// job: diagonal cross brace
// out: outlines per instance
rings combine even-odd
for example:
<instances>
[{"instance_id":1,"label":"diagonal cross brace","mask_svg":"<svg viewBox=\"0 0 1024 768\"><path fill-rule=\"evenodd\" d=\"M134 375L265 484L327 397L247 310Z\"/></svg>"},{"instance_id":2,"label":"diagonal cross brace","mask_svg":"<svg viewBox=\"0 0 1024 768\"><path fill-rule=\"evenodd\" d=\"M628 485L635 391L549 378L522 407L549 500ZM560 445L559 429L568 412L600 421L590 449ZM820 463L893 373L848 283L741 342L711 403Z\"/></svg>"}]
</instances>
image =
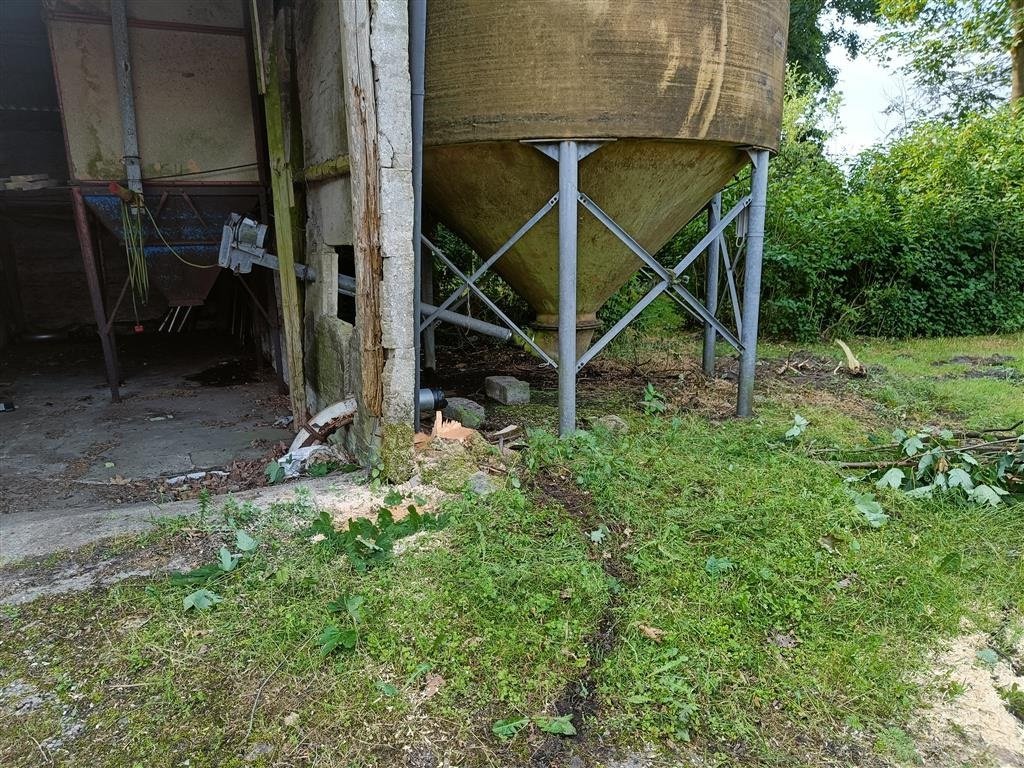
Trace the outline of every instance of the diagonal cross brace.
<instances>
[{"instance_id":1,"label":"diagonal cross brace","mask_svg":"<svg viewBox=\"0 0 1024 768\"><path fill-rule=\"evenodd\" d=\"M419 328L421 332L425 329L436 319L439 312L449 309L463 292L465 287L473 288L477 280L483 275L552 209L558 202L557 192L518 230L488 259L470 276L466 277L461 271L456 269L438 248L431 243L425 236L421 236L423 241L433 253L440 256L458 275L465 285L458 288L438 307L437 311L425 317L422 321ZM512 324L511 328L522 336L522 332Z\"/></svg>"},{"instance_id":2,"label":"diagonal cross brace","mask_svg":"<svg viewBox=\"0 0 1024 768\"><path fill-rule=\"evenodd\" d=\"M481 300L511 331L517 335L526 343L548 364L557 369L557 363L524 332L476 285L473 278L467 276L438 248L425 236L421 236L424 244L472 291L478 296ZM437 313L436 311L426 319L425 323L432 321ZM456 296L464 290L460 288L452 296ZM439 310L443 309L444 305Z\"/></svg>"},{"instance_id":3,"label":"diagonal cross brace","mask_svg":"<svg viewBox=\"0 0 1024 768\"><path fill-rule=\"evenodd\" d=\"M656 285L624 316L589 349L577 362L577 370L581 369L602 350L652 302L662 293L670 289L702 319L713 327L729 343L738 350L742 350L742 345L736 336L708 311L706 307L687 290L677 283L678 278L686 268L699 258L714 240L720 237L729 225L749 207L752 198L748 195L739 201L728 214L721 218L717 226L710 230L694 248L671 270L664 267L584 193L579 193L579 202L630 249L636 256L663 281Z\"/></svg>"}]
</instances>

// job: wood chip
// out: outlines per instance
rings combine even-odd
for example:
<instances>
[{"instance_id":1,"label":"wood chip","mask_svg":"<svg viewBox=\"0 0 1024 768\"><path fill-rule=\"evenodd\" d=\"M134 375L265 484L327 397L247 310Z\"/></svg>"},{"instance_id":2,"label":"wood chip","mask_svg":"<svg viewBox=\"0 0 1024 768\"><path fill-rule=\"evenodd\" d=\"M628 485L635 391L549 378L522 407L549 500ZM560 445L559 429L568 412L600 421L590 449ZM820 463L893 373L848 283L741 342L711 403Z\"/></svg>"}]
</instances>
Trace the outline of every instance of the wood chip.
<instances>
[{"instance_id":1,"label":"wood chip","mask_svg":"<svg viewBox=\"0 0 1024 768\"><path fill-rule=\"evenodd\" d=\"M433 430L433 436L442 439L462 442L476 432L475 430L465 427L458 420L445 420L439 410L435 418L435 422Z\"/></svg>"},{"instance_id":2,"label":"wood chip","mask_svg":"<svg viewBox=\"0 0 1024 768\"><path fill-rule=\"evenodd\" d=\"M649 639L655 642L661 642L665 635L665 631L642 623L638 623L637 626L642 634Z\"/></svg>"}]
</instances>

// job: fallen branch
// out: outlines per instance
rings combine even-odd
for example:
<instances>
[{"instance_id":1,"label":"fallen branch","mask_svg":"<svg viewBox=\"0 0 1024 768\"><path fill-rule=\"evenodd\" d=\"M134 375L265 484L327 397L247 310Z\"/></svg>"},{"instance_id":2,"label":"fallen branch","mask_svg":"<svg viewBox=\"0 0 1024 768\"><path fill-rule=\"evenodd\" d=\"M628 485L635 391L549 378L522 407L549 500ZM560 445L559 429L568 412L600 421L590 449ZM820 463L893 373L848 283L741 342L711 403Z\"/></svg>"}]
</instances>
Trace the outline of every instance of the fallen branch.
<instances>
[{"instance_id":1,"label":"fallen branch","mask_svg":"<svg viewBox=\"0 0 1024 768\"><path fill-rule=\"evenodd\" d=\"M1016 433L1020 427L1024 426L1024 419L1006 428L996 428L977 431L964 431L957 434L963 438L983 438L987 435L996 434L1003 434Z\"/></svg>"},{"instance_id":2,"label":"fallen branch","mask_svg":"<svg viewBox=\"0 0 1024 768\"><path fill-rule=\"evenodd\" d=\"M867 371L866 367L856 358L848 345L841 340L836 339L835 343L841 348L845 355L847 372L852 376L857 377L862 377L866 375ZM839 365L834 372L835 374L843 366Z\"/></svg>"},{"instance_id":3,"label":"fallen branch","mask_svg":"<svg viewBox=\"0 0 1024 768\"><path fill-rule=\"evenodd\" d=\"M895 467L910 467L916 465L919 460L916 456L898 461L869 461L847 462L840 462L838 466L845 469L877 469Z\"/></svg>"}]
</instances>

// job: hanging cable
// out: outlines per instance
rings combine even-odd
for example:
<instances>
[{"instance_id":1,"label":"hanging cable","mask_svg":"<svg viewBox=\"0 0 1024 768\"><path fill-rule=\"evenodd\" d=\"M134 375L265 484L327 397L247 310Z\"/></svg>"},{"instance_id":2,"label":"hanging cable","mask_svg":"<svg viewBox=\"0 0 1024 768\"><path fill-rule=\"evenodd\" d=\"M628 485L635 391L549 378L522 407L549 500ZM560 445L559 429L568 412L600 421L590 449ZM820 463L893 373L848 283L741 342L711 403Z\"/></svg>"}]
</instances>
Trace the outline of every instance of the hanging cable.
<instances>
[{"instance_id":1,"label":"hanging cable","mask_svg":"<svg viewBox=\"0 0 1024 768\"><path fill-rule=\"evenodd\" d=\"M145 256L144 248L140 205L132 205L122 200L121 207L121 214L125 249L128 266L129 279L131 285L133 306L138 320L136 300L143 305L148 304L149 292L149 284L148 267Z\"/></svg>"}]
</instances>

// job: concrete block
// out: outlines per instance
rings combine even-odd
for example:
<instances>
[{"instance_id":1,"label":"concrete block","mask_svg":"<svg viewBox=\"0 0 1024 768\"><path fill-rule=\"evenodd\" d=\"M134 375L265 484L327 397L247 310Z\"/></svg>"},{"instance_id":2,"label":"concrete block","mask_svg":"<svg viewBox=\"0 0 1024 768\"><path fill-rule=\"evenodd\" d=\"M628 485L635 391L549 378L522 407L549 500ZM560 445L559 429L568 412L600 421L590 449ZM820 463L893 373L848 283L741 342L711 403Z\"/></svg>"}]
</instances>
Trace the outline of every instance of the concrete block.
<instances>
[{"instance_id":1,"label":"concrete block","mask_svg":"<svg viewBox=\"0 0 1024 768\"><path fill-rule=\"evenodd\" d=\"M317 321L315 333L316 337L315 357L317 402L325 407L351 396L349 381L351 377L345 375L351 364L350 351L351 340L354 330L351 324L336 318L322 317Z\"/></svg>"},{"instance_id":2,"label":"concrete block","mask_svg":"<svg viewBox=\"0 0 1024 768\"><path fill-rule=\"evenodd\" d=\"M500 403L509 405L530 403L530 388L528 383L509 376L492 376L485 379L485 391L488 396Z\"/></svg>"},{"instance_id":3,"label":"concrete block","mask_svg":"<svg viewBox=\"0 0 1024 768\"><path fill-rule=\"evenodd\" d=\"M477 428L484 422L486 416L485 408L471 399L459 397L447 398L448 404L443 411L443 416L447 419L456 419L466 427Z\"/></svg>"}]
</instances>

